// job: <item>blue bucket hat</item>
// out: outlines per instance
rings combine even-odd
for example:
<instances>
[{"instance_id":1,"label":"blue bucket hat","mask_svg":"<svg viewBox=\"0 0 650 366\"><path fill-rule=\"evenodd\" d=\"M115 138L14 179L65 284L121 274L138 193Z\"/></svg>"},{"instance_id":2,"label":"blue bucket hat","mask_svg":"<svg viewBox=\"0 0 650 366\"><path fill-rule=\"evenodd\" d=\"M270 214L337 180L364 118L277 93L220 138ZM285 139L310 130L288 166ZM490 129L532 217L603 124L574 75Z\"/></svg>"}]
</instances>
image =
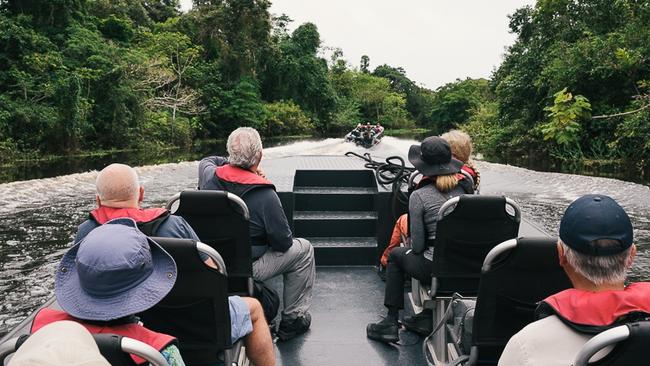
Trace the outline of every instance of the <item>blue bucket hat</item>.
<instances>
[{"instance_id":1,"label":"blue bucket hat","mask_svg":"<svg viewBox=\"0 0 650 366\"><path fill-rule=\"evenodd\" d=\"M110 221L93 230L78 244L72 247L64 256L57 271L55 283L55 292L57 300L62 309L72 316L83 320L108 321L139 313L152 307L165 297L173 287L177 276L176 264L171 256L155 242L138 230L135 221L129 218L121 218Z\"/></svg>"},{"instance_id":2,"label":"blue bucket hat","mask_svg":"<svg viewBox=\"0 0 650 366\"><path fill-rule=\"evenodd\" d=\"M605 195L589 194L577 199L568 206L561 220L559 231L560 238L566 245L580 253L592 256L605 256L621 253L631 246L633 242L633 228L629 217L622 207L613 199ZM603 247L594 244L594 240L609 239L618 241L619 245Z\"/></svg>"}]
</instances>

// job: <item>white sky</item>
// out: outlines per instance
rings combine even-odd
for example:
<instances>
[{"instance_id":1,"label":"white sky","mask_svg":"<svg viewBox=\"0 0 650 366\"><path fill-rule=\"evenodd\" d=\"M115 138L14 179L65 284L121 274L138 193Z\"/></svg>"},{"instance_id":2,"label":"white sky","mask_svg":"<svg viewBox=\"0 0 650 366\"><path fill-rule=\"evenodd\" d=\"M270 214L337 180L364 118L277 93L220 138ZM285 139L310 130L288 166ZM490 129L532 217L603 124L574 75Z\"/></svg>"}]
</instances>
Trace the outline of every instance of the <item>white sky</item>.
<instances>
[{"instance_id":1,"label":"white sky","mask_svg":"<svg viewBox=\"0 0 650 366\"><path fill-rule=\"evenodd\" d=\"M500 64L506 47L514 42L514 36L508 33L508 15L521 7L534 4L536 0L405 0L401 1L387 0L272 0L271 13L278 15L284 13L294 20L291 30L305 22L312 22L318 27L324 47L340 47L352 66L358 67L361 56L365 54L370 57L371 70L384 63L405 69L409 78L430 88L434 89L458 78L473 77L489 77L493 69ZM183 10L191 7L191 0L181 0Z\"/></svg>"}]
</instances>

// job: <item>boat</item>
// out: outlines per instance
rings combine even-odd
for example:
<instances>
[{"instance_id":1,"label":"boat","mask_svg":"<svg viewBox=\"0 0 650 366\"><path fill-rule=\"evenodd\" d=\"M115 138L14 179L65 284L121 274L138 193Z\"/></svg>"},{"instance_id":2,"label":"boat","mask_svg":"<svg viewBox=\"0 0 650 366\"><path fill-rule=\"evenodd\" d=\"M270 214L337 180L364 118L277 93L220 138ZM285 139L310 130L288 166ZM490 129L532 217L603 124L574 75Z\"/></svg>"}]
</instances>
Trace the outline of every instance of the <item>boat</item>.
<instances>
[{"instance_id":1,"label":"boat","mask_svg":"<svg viewBox=\"0 0 650 366\"><path fill-rule=\"evenodd\" d=\"M377 274L377 262L390 237L395 218L407 211L407 203L396 197L395 192L404 190L391 184L379 183L376 170L366 168L367 161L353 156L289 156L263 160L263 165L269 179L274 183L295 237L309 238L315 250L317 273L313 297L311 329L305 334L287 342L277 343L276 357L279 365L380 365L385 364L408 365L426 365L425 356L422 351L423 339L413 333L402 331L400 345L387 345L366 339L366 324L377 321L384 311L383 302L384 284ZM533 223L522 217L518 236L547 236ZM34 313L0 340L0 344L17 336L28 333ZM418 309L414 300L406 310L407 315ZM43 307L56 307L56 301L52 298ZM272 286L279 286L279 282L271 282ZM170 197L177 192L170 192Z\"/></svg>"},{"instance_id":2,"label":"boat","mask_svg":"<svg viewBox=\"0 0 650 366\"><path fill-rule=\"evenodd\" d=\"M361 146L365 148L370 148L380 142L383 136L384 132L384 127L378 124L376 125L365 124L367 125L360 125L350 132L345 136L345 140L349 142L354 142L357 146Z\"/></svg>"}]
</instances>

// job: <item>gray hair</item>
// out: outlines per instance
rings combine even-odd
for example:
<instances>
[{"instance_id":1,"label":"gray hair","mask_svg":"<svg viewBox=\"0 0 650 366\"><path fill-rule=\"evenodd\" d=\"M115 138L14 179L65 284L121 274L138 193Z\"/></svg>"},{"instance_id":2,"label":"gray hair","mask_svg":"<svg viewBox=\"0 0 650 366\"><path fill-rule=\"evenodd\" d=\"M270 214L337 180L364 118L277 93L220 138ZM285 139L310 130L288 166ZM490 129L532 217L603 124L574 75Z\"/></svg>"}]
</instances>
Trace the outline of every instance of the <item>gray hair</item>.
<instances>
[{"instance_id":1,"label":"gray hair","mask_svg":"<svg viewBox=\"0 0 650 366\"><path fill-rule=\"evenodd\" d=\"M102 201L126 201L135 198L139 196L140 185L137 173L133 168L127 165L114 163L108 166L98 173L96 180L96 188L97 194Z\"/></svg>"},{"instance_id":2,"label":"gray hair","mask_svg":"<svg viewBox=\"0 0 650 366\"><path fill-rule=\"evenodd\" d=\"M605 256L594 256L588 255L575 251L560 240L562 246L568 263L580 274L588 280L596 285L611 284L625 282L627 271L631 264L630 259L631 246L621 253ZM609 239L601 239L596 241L599 246L619 245L618 241Z\"/></svg>"},{"instance_id":3,"label":"gray hair","mask_svg":"<svg viewBox=\"0 0 650 366\"><path fill-rule=\"evenodd\" d=\"M257 164L261 158L262 150L262 143L258 131L250 127L240 127L233 131L229 136L227 142L227 150L229 157L229 163L242 168L247 169Z\"/></svg>"}]
</instances>

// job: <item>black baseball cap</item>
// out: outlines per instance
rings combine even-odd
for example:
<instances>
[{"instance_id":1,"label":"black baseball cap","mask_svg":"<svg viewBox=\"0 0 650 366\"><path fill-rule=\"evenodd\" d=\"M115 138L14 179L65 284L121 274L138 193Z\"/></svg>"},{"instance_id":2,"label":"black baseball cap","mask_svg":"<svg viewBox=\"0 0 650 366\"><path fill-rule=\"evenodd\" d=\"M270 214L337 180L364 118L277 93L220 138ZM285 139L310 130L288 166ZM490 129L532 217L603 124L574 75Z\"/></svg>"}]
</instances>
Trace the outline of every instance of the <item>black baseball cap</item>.
<instances>
[{"instance_id":1,"label":"black baseball cap","mask_svg":"<svg viewBox=\"0 0 650 366\"><path fill-rule=\"evenodd\" d=\"M569 205L561 219L559 233L560 238L566 245L580 253L592 256L606 256L621 253L630 247L633 242L633 228L629 217L622 207L613 199L609 196L596 194L588 194L577 199ZM618 241L619 245L613 245L604 247L596 245L593 241L607 239Z\"/></svg>"}]
</instances>

